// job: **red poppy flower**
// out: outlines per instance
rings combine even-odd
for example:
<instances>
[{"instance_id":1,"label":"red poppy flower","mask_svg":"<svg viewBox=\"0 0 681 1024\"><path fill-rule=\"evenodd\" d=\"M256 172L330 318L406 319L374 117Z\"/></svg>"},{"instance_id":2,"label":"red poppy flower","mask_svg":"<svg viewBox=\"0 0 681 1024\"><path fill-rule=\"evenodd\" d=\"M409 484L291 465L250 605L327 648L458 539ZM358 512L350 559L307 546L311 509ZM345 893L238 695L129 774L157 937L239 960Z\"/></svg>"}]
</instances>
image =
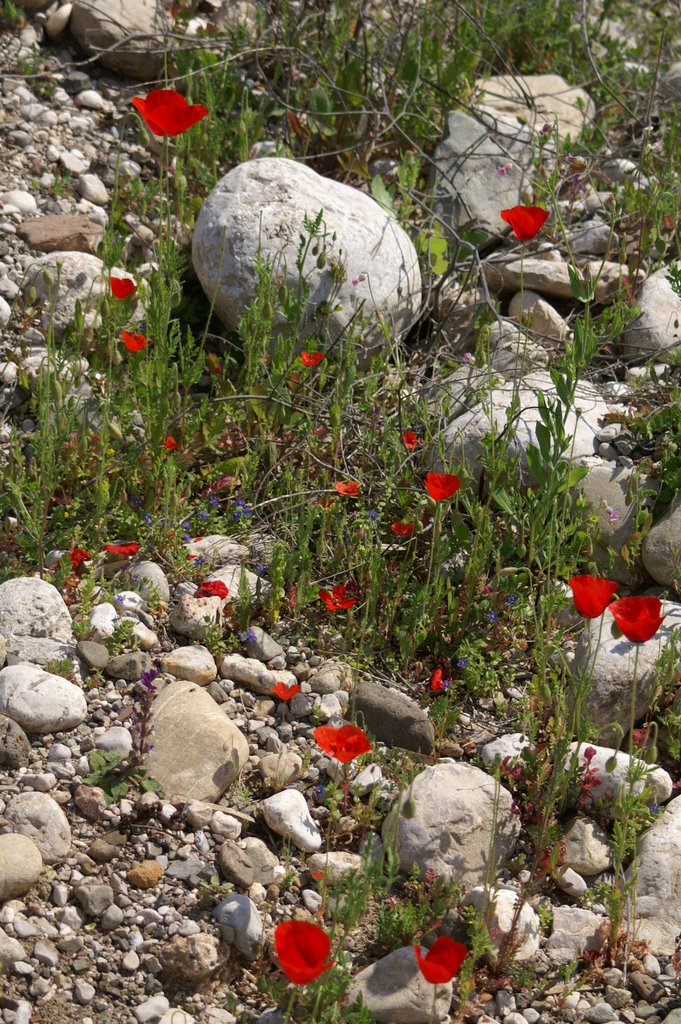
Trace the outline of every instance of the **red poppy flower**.
<instances>
[{"instance_id":1,"label":"red poppy flower","mask_svg":"<svg viewBox=\"0 0 681 1024\"><path fill-rule=\"evenodd\" d=\"M436 667L432 673L429 685L429 690L432 692L436 692L444 690L444 681L442 668Z\"/></svg>"},{"instance_id":2,"label":"red poppy flower","mask_svg":"<svg viewBox=\"0 0 681 1024\"><path fill-rule=\"evenodd\" d=\"M661 615L662 603L658 598L650 597L629 597L612 602L609 607L617 625L626 638L633 642L645 642L653 637L667 615Z\"/></svg>"},{"instance_id":3,"label":"red poppy flower","mask_svg":"<svg viewBox=\"0 0 681 1024\"><path fill-rule=\"evenodd\" d=\"M333 966L335 962L328 960L331 947L330 939L324 930L315 924L304 921L287 921L276 926L274 933L274 946L281 968L289 980L296 984L304 985L313 981Z\"/></svg>"},{"instance_id":4,"label":"red poppy flower","mask_svg":"<svg viewBox=\"0 0 681 1024\"><path fill-rule=\"evenodd\" d=\"M585 618L596 618L602 615L605 609L610 603L618 587L617 583L588 575L581 575L570 578L568 582L573 594L573 601L577 612Z\"/></svg>"},{"instance_id":5,"label":"red poppy flower","mask_svg":"<svg viewBox=\"0 0 681 1024\"><path fill-rule=\"evenodd\" d=\"M176 136L183 133L208 114L208 108L200 104L189 105L183 95L174 90L159 89L150 91L145 98L135 97L131 102L152 132L159 136Z\"/></svg>"},{"instance_id":6,"label":"red poppy flower","mask_svg":"<svg viewBox=\"0 0 681 1024\"><path fill-rule=\"evenodd\" d=\"M136 555L139 550L139 544L135 542L127 542L119 544L107 544L103 546L103 550L122 557L130 557Z\"/></svg>"},{"instance_id":7,"label":"red poppy flower","mask_svg":"<svg viewBox=\"0 0 681 1024\"><path fill-rule=\"evenodd\" d=\"M342 763L348 763L357 757L371 751L372 747L365 733L361 728L351 725L346 725L338 728L330 726L318 726L313 733L314 739L324 752Z\"/></svg>"},{"instance_id":8,"label":"red poppy flower","mask_svg":"<svg viewBox=\"0 0 681 1024\"><path fill-rule=\"evenodd\" d=\"M322 497L314 500L314 503L319 505L323 508L327 508L332 506L336 500L333 498Z\"/></svg>"},{"instance_id":9,"label":"red poppy flower","mask_svg":"<svg viewBox=\"0 0 681 1024\"><path fill-rule=\"evenodd\" d=\"M450 498L459 489L460 483L460 479L455 475L429 472L424 482L426 489L433 500L440 501Z\"/></svg>"},{"instance_id":10,"label":"red poppy flower","mask_svg":"<svg viewBox=\"0 0 681 1024\"><path fill-rule=\"evenodd\" d=\"M224 600L230 594L227 586L219 580L201 582L194 596L198 598L203 598L216 596Z\"/></svg>"},{"instance_id":11,"label":"red poppy flower","mask_svg":"<svg viewBox=\"0 0 681 1024\"><path fill-rule=\"evenodd\" d=\"M421 972L425 980L433 984L444 984L450 981L459 971L468 953L466 946L446 936L440 936L428 951L424 958L419 945L415 945L414 950Z\"/></svg>"},{"instance_id":12,"label":"red poppy flower","mask_svg":"<svg viewBox=\"0 0 681 1024\"><path fill-rule=\"evenodd\" d=\"M287 702L301 690L301 686L297 684L288 685L280 681L275 684L271 691L273 695L277 697L281 700Z\"/></svg>"},{"instance_id":13,"label":"red poppy flower","mask_svg":"<svg viewBox=\"0 0 681 1024\"><path fill-rule=\"evenodd\" d=\"M408 430L402 435L402 439L404 444L406 448L411 450L415 449L418 445L418 437L416 433L412 430Z\"/></svg>"},{"instance_id":14,"label":"red poppy flower","mask_svg":"<svg viewBox=\"0 0 681 1024\"><path fill-rule=\"evenodd\" d=\"M501 218L510 225L518 239L522 241L533 239L537 234L549 216L549 212L542 208L534 206L525 206L520 205L500 211Z\"/></svg>"},{"instance_id":15,"label":"red poppy flower","mask_svg":"<svg viewBox=\"0 0 681 1024\"><path fill-rule=\"evenodd\" d=\"M122 338L126 348L131 351L139 351L145 349L147 346L147 340L144 334L139 333L133 335L126 331L122 331Z\"/></svg>"},{"instance_id":16,"label":"red poppy flower","mask_svg":"<svg viewBox=\"0 0 681 1024\"><path fill-rule=\"evenodd\" d=\"M132 280L125 278L118 278L114 276L110 276L109 280L112 293L116 298L123 300L127 299L136 289L136 284Z\"/></svg>"},{"instance_id":17,"label":"red poppy flower","mask_svg":"<svg viewBox=\"0 0 681 1024\"><path fill-rule=\"evenodd\" d=\"M81 548L76 548L69 552L68 556L74 569L75 569L83 562L91 557L85 549Z\"/></svg>"},{"instance_id":18,"label":"red poppy flower","mask_svg":"<svg viewBox=\"0 0 681 1024\"><path fill-rule=\"evenodd\" d=\"M317 365L325 359L325 354L317 352L302 351L300 357L300 362L306 367L313 367Z\"/></svg>"},{"instance_id":19,"label":"red poppy flower","mask_svg":"<svg viewBox=\"0 0 681 1024\"><path fill-rule=\"evenodd\" d=\"M346 586L342 584L337 584L330 593L326 588L319 591L319 598L328 610L332 612L353 607L356 603L356 597L348 595Z\"/></svg>"},{"instance_id":20,"label":"red poppy flower","mask_svg":"<svg viewBox=\"0 0 681 1024\"><path fill-rule=\"evenodd\" d=\"M181 445L169 434L165 439L163 443L164 448L169 451L178 449Z\"/></svg>"},{"instance_id":21,"label":"red poppy flower","mask_svg":"<svg viewBox=\"0 0 681 1024\"><path fill-rule=\"evenodd\" d=\"M342 495L352 497L358 496L360 489L360 483L353 481L346 482L339 482L334 485L337 492Z\"/></svg>"},{"instance_id":22,"label":"red poppy flower","mask_svg":"<svg viewBox=\"0 0 681 1024\"><path fill-rule=\"evenodd\" d=\"M414 524L399 521L395 521L390 525L390 529L397 537L407 537L413 532Z\"/></svg>"}]
</instances>

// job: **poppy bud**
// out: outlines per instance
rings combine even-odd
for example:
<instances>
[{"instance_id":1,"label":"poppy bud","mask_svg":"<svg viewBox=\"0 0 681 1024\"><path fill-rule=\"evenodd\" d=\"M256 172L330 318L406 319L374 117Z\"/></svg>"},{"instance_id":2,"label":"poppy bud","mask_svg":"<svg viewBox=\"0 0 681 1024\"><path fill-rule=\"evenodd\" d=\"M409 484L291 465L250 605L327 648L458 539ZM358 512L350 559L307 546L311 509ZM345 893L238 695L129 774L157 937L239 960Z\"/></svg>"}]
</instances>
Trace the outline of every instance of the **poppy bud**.
<instances>
[{"instance_id":1,"label":"poppy bud","mask_svg":"<svg viewBox=\"0 0 681 1024\"><path fill-rule=\"evenodd\" d=\"M400 812L403 817L408 820L414 818L416 811L415 803L412 797L408 797L403 804Z\"/></svg>"},{"instance_id":2,"label":"poppy bud","mask_svg":"<svg viewBox=\"0 0 681 1024\"><path fill-rule=\"evenodd\" d=\"M323 269L325 266L327 261L327 257L325 252L319 253L316 263L317 269Z\"/></svg>"}]
</instances>

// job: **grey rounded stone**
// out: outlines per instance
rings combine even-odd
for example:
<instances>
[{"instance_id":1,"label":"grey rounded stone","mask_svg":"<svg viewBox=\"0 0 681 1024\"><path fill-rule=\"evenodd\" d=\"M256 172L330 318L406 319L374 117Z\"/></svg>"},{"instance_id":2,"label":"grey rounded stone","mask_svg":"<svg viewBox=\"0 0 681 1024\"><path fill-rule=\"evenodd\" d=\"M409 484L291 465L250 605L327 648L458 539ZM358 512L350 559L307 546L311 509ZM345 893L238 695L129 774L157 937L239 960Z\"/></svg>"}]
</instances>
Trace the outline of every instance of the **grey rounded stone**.
<instances>
[{"instance_id":1,"label":"grey rounded stone","mask_svg":"<svg viewBox=\"0 0 681 1024\"><path fill-rule=\"evenodd\" d=\"M58 640L71 641L73 637L71 616L65 603L58 590L51 584L36 577L17 577L0 584L0 632L7 638L12 635L34 637L48 637Z\"/></svg>"},{"instance_id":2,"label":"grey rounded stone","mask_svg":"<svg viewBox=\"0 0 681 1024\"><path fill-rule=\"evenodd\" d=\"M67 819L59 804L47 794L35 792L26 792L13 797L4 814L13 828L33 841L46 864L54 864L67 857L71 847L71 830Z\"/></svg>"},{"instance_id":3,"label":"grey rounded stone","mask_svg":"<svg viewBox=\"0 0 681 1024\"><path fill-rule=\"evenodd\" d=\"M87 704L83 693L79 687L60 676L53 675L31 664L9 665L0 671L0 713L11 718L30 734L51 732L71 729L81 724L87 716Z\"/></svg>"},{"instance_id":4,"label":"grey rounded stone","mask_svg":"<svg viewBox=\"0 0 681 1024\"><path fill-rule=\"evenodd\" d=\"M234 946L245 956L250 959L255 959L259 954L263 939L264 929L262 918L256 906L249 897L241 894L232 894L220 903L215 909L214 916L219 925L222 936L229 943Z\"/></svg>"},{"instance_id":5,"label":"grey rounded stone","mask_svg":"<svg viewBox=\"0 0 681 1024\"><path fill-rule=\"evenodd\" d=\"M101 671L105 669L110 659L110 655L106 645L91 641L79 641L76 646L76 652L79 657L86 662L89 667Z\"/></svg>"},{"instance_id":6,"label":"grey rounded stone","mask_svg":"<svg viewBox=\"0 0 681 1024\"><path fill-rule=\"evenodd\" d=\"M386 687L373 681L365 680L357 684L354 695L354 711L358 724L366 729L379 740L390 746L397 746L409 750L425 753L432 752L435 740L434 728L426 713L415 700L395 689Z\"/></svg>"},{"instance_id":7,"label":"grey rounded stone","mask_svg":"<svg viewBox=\"0 0 681 1024\"><path fill-rule=\"evenodd\" d=\"M164 37L168 24L162 5L155 0L75 0L70 21L70 33L88 55L98 56L102 64L110 70L139 81L155 78L163 63Z\"/></svg>"},{"instance_id":8,"label":"grey rounded stone","mask_svg":"<svg viewBox=\"0 0 681 1024\"><path fill-rule=\"evenodd\" d=\"M194 229L192 255L194 267L206 294L214 301L215 312L229 328L236 329L238 321L256 292L258 259L271 259L284 283L294 292L301 274L295 263L301 235L308 235L304 220L313 220L322 212L324 236L307 251L302 273L310 292L305 322L301 328L301 335L325 333L331 343L341 336L357 312L371 322L360 343L364 358L385 346L381 325L389 326L392 338L409 329L421 305L421 280L418 257L410 239L394 219L373 199L356 189L321 176L303 164L276 156L243 162L222 178L204 201ZM320 319L319 308L330 300L332 308ZM330 272L335 264L343 273Z\"/></svg>"},{"instance_id":9,"label":"grey rounded stone","mask_svg":"<svg viewBox=\"0 0 681 1024\"><path fill-rule=\"evenodd\" d=\"M39 877L43 867L43 860L39 849L30 837L16 833L0 834L0 903L24 895Z\"/></svg>"},{"instance_id":10,"label":"grey rounded stone","mask_svg":"<svg viewBox=\"0 0 681 1024\"><path fill-rule=\"evenodd\" d=\"M129 682L136 682L147 672L153 668L152 658L145 652L135 651L115 656L110 658L106 667L106 674L112 678L125 680Z\"/></svg>"},{"instance_id":11,"label":"grey rounded stone","mask_svg":"<svg viewBox=\"0 0 681 1024\"><path fill-rule=\"evenodd\" d=\"M144 599L148 602L152 602L157 598L167 605L170 600L170 587L168 579L161 566L152 561L139 561L130 566L128 570L128 577Z\"/></svg>"}]
</instances>

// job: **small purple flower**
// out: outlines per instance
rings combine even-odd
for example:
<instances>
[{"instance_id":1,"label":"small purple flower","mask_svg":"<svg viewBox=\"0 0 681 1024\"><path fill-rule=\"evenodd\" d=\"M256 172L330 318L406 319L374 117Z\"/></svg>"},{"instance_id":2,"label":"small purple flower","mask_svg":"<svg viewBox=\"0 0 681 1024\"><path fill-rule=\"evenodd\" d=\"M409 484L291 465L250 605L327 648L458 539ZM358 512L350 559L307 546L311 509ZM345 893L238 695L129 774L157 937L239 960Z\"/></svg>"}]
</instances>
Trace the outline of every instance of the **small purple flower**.
<instances>
[{"instance_id":1,"label":"small purple flower","mask_svg":"<svg viewBox=\"0 0 681 1024\"><path fill-rule=\"evenodd\" d=\"M241 508L237 508L233 510L232 515L232 519L236 521L238 521L241 519L243 510Z\"/></svg>"},{"instance_id":2,"label":"small purple flower","mask_svg":"<svg viewBox=\"0 0 681 1024\"><path fill-rule=\"evenodd\" d=\"M656 814L659 813L660 809L660 805L654 803L649 806L650 813Z\"/></svg>"},{"instance_id":3,"label":"small purple flower","mask_svg":"<svg viewBox=\"0 0 681 1024\"><path fill-rule=\"evenodd\" d=\"M352 285L356 287L357 286L362 283L366 280L366 276L364 273L360 273L357 277L352 279Z\"/></svg>"},{"instance_id":4,"label":"small purple flower","mask_svg":"<svg viewBox=\"0 0 681 1024\"><path fill-rule=\"evenodd\" d=\"M157 669L151 669L143 674L140 680L141 684L150 692L156 692L156 688L153 684L153 681L160 675Z\"/></svg>"},{"instance_id":5,"label":"small purple flower","mask_svg":"<svg viewBox=\"0 0 681 1024\"><path fill-rule=\"evenodd\" d=\"M258 576L262 577L266 576L268 571L267 566L259 562L255 567L255 572Z\"/></svg>"},{"instance_id":6,"label":"small purple flower","mask_svg":"<svg viewBox=\"0 0 681 1024\"><path fill-rule=\"evenodd\" d=\"M250 627L246 630L245 637L246 642L252 643L256 642L257 638L255 631Z\"/></svg>"},{"instance_id":7,"label":"small purple flower","mask_svg":"<svg viewBox=\"0 0 681 1024\"><path fill-rule=\"evenodd\" d=\"M521 597L516 593L512 593L507 596L507 604L512 606L518 603Z\"/></svg>"},{"instance_id":8,"label":"small purple flower","mask_svg":"<svg viewBox=\"0 0 681 1024\"><path fill-rule=\"evenodd\" d=\"M508 163L502 165L497 168L497 175L504 176L509 173L512 169L512 164Z\"/></svg>"},{"instance_id":9,"label":"small purple flower","mask_svg":"<svg viewBox=\"0 0 681 1024\"><path fill-rule=\"evenodd\" d=\"M452 679L447 678L449 679L444 679L442 685L442 690L446 692L447 691L448 691L452 684Z\"/></svg>"},{"instance_id":10,"label":"small purple flower","mask_svg":"<svg viewBox=\"0 0 681 1024\"><path fill-rule=\"evenodd\" d=\"M491 623L495 623L498 621L499 617L498 613L495 611L490 611L486 613L487 620Z\"/></svg>"},{"instance_id":11,"label":"small purple flower","mask_svg":"<svg viewBox=\"0 0 681 1024\"><path fill-rule=\"evenodd\" d=\"M244 506L242 510L245 517L249 517L252 516L252 510L249 506L245 505Z\"/></svg>"},{"instance_id":12,"label":"small purple flower","mask_svg":"<svg viewBox=\"0 0 681 1024\"><path fill-rule=\"evenodd\" d=\"M151 514L147 512L147 513L142 514L141 518L143 522L149 525L153 523L153 518Z\"/></svg>"},{"instance_id":13,"label":"small purple flower","mask_svg":"<svg viewBox=\"0 0 681 1024\"><path fill-rule=\"evenodd\" d=\"M548 123L544 123L544 124L540 130L540 134L544 135L547 134L552 131L553 126L551 125L553 124L546 122Z\"/></svg>"},{"instance_id":14,"label":"small purple flower","mask_svg":"<svg viewBox=\"0 0 681 1024\"><path fill-rule=\"evenodd\" d=\"M319 801L323 800L325 796L325 786L322 784L318 784L314 789L314 794L315 798Z\"/></svg>"},{"instance_id":15,"label":"small purple flower","mask_svg":"<svg viewBox=\"0 0 681 1024\"><path fill-rule=\"evenodd\" d=\"M467 658L463 657L457 660L457 666L459 669L463 669L467 668L469 663Z\"/></svg>"},{"instance_id":16,"label":"small purple flower","mask_svg":"<svg viewBox=\"0 0 681 1024\"><path fill-rule=\"evenodd\" d=\"M239 630L236 635L237 635L238 640L242 643L244 643L246 639L246 635L243 631Z\"/></svg>"},{"instance_id":17,"label":"small purple flower","mask_svg":"<svg viewBox=\"0 0 681 1024\"><path fill-rule=\"evenodd\" d=\"M379 516L378 511L374 510L370 510L368 513L368 517L370 522L374 523L378 520Z\"/></svg>"},{"instance_id":18,"label":"small purple flower","mask_svg":"<svg viewBox=\"0 0 681 1024\"><path fill-rule=\"evenodd\" d=\"M193 541L193 538L191 533L185 533L183 536L183 540L185 543L189 543Z\"/></svg>"},{"instance_id":19,"label":"small purple flower","mask_svg":"<svg viewBox=\"0 0 681 1024\"><path fill-rule=\"evenodd\" d=\"M465 352L461 358L463 363L469 365L474 363L475 359L474 355L470 352Z\"/></svg>"},{"instance_id":20,"label":"small purple flower","mask_svg":"<svg viewBox=\"0 0 681 1024\"><path fill-rule=\"evenodd\" d=\"M235 498L233 502L233 504L237 507L243 508L246 504L245 500L241 498Z\"/></svg>"},{"instance_id":21,"label":"small purple flower","mask_svg":"<svg viewBox=\"0 0 681 1024\"><path fill-rule=\"evenodd\" d=\"M209 514L205 511L204 510L200 510L197 514L197 518L201 521L205 521L209 518Z\"/></svg>"},{"instance_id":22,"label":"small purple flower","mask_svg":"<svg viewBox=\"0 0 681 1024\"><path fill-rule=\"evenodd\" d=\"M188 532L192 530L192 525L190 521L186 520L181 524L183 529Z\"/></svg>"},{"instance_id":23,"label":"small purple flower","mask_svg":"<svg viewBox=\"0 0 681 1024\"><path fill-rule=\"evenodd\" d=\"M137 509L141 507L142 503L142 499L138 496L134 494L130 493L127 496L128 502L133 509Z\"/></svg>"},{"instance_id":24,"label":"small purple flower","mask_svg":"<svg viewBox=\"0 0 681 1024\"><path fill-rule=\"evenodd\" d=\"M212 508L217 508L219 504L219 500L216 495L209 495L208 501Z\"/></svg>"},{"instance_id":25,"label":"small purple flower","mask_svg":"<svg viewBox=\"0 0 681 1024\"><path fill-rule=\"evenodd\" d=\"M193 565L198 568L203 567L207 562L207 558L203 556L197 556L193 561Z\"/></svg>"}]
</instances>

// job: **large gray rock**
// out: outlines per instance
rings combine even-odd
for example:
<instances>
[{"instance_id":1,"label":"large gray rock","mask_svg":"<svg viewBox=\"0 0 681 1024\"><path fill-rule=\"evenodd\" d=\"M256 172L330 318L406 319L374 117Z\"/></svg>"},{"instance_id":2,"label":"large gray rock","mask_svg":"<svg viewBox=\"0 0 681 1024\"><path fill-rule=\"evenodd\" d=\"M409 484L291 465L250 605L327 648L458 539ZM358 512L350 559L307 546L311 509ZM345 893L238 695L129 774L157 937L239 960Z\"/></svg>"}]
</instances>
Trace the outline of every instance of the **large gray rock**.
<instances>
[{"instance_id":1,"label":"large gray rock","mask_svg":"<svg viewBox=\"0 0 681 1024\"><path fill-rule=\"evenodd\" d=\"M525 256L522 260L516 256L503 255L485 262L482 269L487 284L493 291L518 290L521 286L545 295L566 299L573 299L572 287L567 261ZM594 295L597 302L606 304L613 301L619 291L623 270L621 264L596 260L586 260L584 266L580 263L582 277L587 270L594 283Z\"/></svg>"},{"instance_id":2,"label":"large gray rock","mask_svg":"<svg viewBox=\"0 0 681 1024\"><path fill-rule=\"evenodd\" d=\"M417 867L423 877L428 870L442 877L455 879L466 889L485 882L490 867L488 860L491 849L493 868L497 869L512 852L520 830L518 818L512 815L512 796L502 785L496 791L494 779L478 768L468 764L448 762L435 764L421 772L393 806L383 825L382 834L385 845L395 845L402 871L408 873Z\"/></svg>"},{"instance_id":3,"label":"large gray rock","mask_svg":"<svg viewBox=\"0 0 681 1024\"><path fill-rule=\"evenodd\" d=\"M53 864L63 860L68 856L71 846L71 829L65 814L58 803L49 794L38 792L25 792L13 797L4 813L14 831L28 837L35 845L40 853L45 864Z\"/></svg>"},{"instance_id":4,"label":"large gray rock","mask_svg":"<svg viewBox=\"0 0 681 1024\"><path fill-rule=\"evenodd\" d=\"M681 298L673 290L667 276L666 267L652 273L643 284L636 298L636 303L641 309L640 315L625 328L621 337L620 351L625 360L644 358L670 363L670 353L681 344Z\"/></svg>"},{"instance_id":5,"label":"large gray rock","mask_svg":"<svg viewBox=\"0 0 681 1024\"><path fill-rule=\"evenodd\" d=\"M31 838L20 833L7 833L0 836L0 904L9 899L23 896L39 877L43 866L43 861L40 851Z\"/></svg>"},{"instance_id":6,"label":"large gray rock","mask_svg":"<svg viewBox=\"0 0 681 1024\"><path fill-rule=\"evenodd\" d=\"M681 568L681 495L677 495L672 501L668 509L652 527L644 539L641 552L643 564L650 575L658 584L679 590L679 572Z\"/></svg>"},{"instance_id":7,"label":"large gray rock","mask_svg":"<svg viewBox=\"0 0 681 1024\"><path fill-rule=\"evenodd\" d=\"M237 778L248 756L248 744L242 733L203 689L189 681L176 681L163 688L153 703L154 745L146 760L149 774L160 782L167 796L216 802Z\"/></svg>"},{"instance_id":8,"label":"large gray rock","mask_svg":"<svg viewBox=\"0 0 681 1024\"><path fill-rule=\"evenodd\" d=\"M398 949L358 973L352 980L346 996L347 1001L350 1006L361 996L373 1020L387 1024L428 1024L446 1019L452 999L452 983L433 985L424 979L416 959L413 946Z\"/></svg>"},{"instance_id":9,"label":"large gray rock","mask_svg":"<svg viewBox=\"0 0 681 1024\"><path fill-rule=\"evenodd\" d=\"M611 463L601 463L589 467L588 473L578 485L576 490L585 497L598 517L598 531L593 548L592 556L597 565L613 580L631 586L645 578L644 561L631 543L632 535L637 528L637 517L640 512L643 500L640 496L642 490L657 490L659 483L651 478L642 477L636 469Z\"/></svg>"},{"instance_id":10,"label":"large gray rock","mask_svg":"<svg viewBox=\"0 0 681 1024\"><path fill-rule=\"evenodd\" d=\"M35 637L17 636L16 634L7 639L7 665L15 665L28 662L34 665L45 666L51 661L58 660L72 660L74 672L78 677L79 673L76 659L76 644L54 639L50 637Z\"/></svg>"},{"instance_id":11,"label":"large gray rock","mask_svg":"<svg viewBox=\"0 0 681 1024\"><path fill-rule=\"evenodd\" d=\"M288 686L295 685L297 680L294 674L288 670L273 671L269 669L258 659L245 657L238 654L228 654L223 657L218 666L220 677L246 686L257 693L269 696L277 682L283 682Z\"/></svg>"},{"instance_id":12,"label":"large gray rock","mask_svg":"<svg viewBox=\"0 0 681 1024\"><path fill-rule=\"evenodd\" d=\"M428 754L432 752L435 740L434 728L427 715L415 700L393 688L387 688L376 682L365 680L357 685L354 692L354 713L358 723L374 735L376 739L389 745Z\"/></svg>"},{"instance_id":13,"label":"large gray rock","mask_svg":"<svg viewBox=\"0 0 681 1024\"><path fill-rule=\"evenodd\" d=\"M169 26L162 5L156 0L75 0L70 20L70 31L74 38L88 55L98 56L104 66L115 72L140 81L145 81L154 78L162 67L165 46L164 35Z\"/></svg>"},{"instance_id":14,"label":"large gray rock","mask_svg":"<svg viewBox=\"0 0 681 1024\"><path fill-rule=\"evenodd\" d=\"M307 252L302 274L310 291L303 334L323 337L323 346L336 340L359 311L371 325L363 334L364 356L383 350L384 337L379 324L387 325L391 338L403 334L411 325L421 305L421 279L417 254L407 234L383 208L365 193L319 175L302 163L275 157L251 160L236 167L219 181L203 204L194 229L192 252L194 267L206 294L214 304L215 311L228 328L233 329L257 290L257 257L270 260L278 277L294 294L300 286L300 273L295 263L301 236L306 234L305 219L313 220L322 212L324 237ZM340 309L319 315L319 306L329 302ZM325 266L318 266L323 253L326 257ZM336 265L341 275L331 272Z\"/></svg>"},{"instance_id":15,"label":"large gray rock","mask_svg":"<svg viewBox=\"0 0 681 1024\"><path fill-rule=\"evenodd\" d=\"M46 330L51 322L56 338L73 322L77 303L82 310L86 326L91 327L96 323L96 309L101 296L108 286L103 263L98 257L86 253L62 251L49 253L34 260L27 269L22 284L25 294L31 286L37 292L36 305L40 311L40 326Z\"/></svg>"},{"instance_id":16,"label":"large gray rock","mask_svg":"<svg viewBox=\"0 0 681 1024\"><path fill-rule=\"evenodd\" d=\"M586 671L590 681L581 706L581 714L587 714L598 729L599 742L606 744L613 742L618 738L617 725L626 732L629 725L632 689L636 664L635 720L641 718L649 709L656 685L655 663L681 623L681 605L670 602L663 602L663 613L667 616L652 639L642 644L633 644L623 636L615 637L612 631L614 620L610 611L606 608L602 619L589 619L580 635L570 670L576 683L567 697L574 703L577 689L583 689L579 681Z\"/></svg>"},{"instance_id":17,"label":"large gray rock","mask_svg":"<svg viewBox=\"0 0 681 1024\"><path fill-rule=\"evenodd\" d=\"M71 729L81 724L87 716L87 703L83 692L76 686L62 677L51 674L33 665L20 664L6 667L0 671L0 713L14 720L29 734L52 732Z\"/></svg>"},{"instance_id":18,"label":"large gray rock","mask_svg":"<svg viewBox=\"0 0 681 1024\"><path fill-rule=\"evenodd\" d=\"M631 877L635 870L637 878L636 889L634 938L645 941L652 955L673 955L676 949L676 939L681 931L681 859L678 855L681 839L681 800L673 800L650 830L639 841L637 853L637 864L628 870L627 876Z\"/></svg>"},{"instance_id":19,"label":"large gray rock","mask_svg":"<svg viewBox=\"0 0 681 1024\"><path fill-rule=\"evenodd\" d=\"M50 637L58 640L73 641L71 614L58 590L51 584L36 577L17 577L0 584L0 634L9 639L13 635L35 637Z\"/></svg>"},{"instance_id":20,"label":"large gray rock","mask_svg":"<svg viewBox=\"0 0 681 1024\"><path fill-rule=\"evenodd\" d=\"M509 163L509 150L491 135L489 129L477 119L460 110L448 112L444 138L435 151L434 159L436 170L436 195L433 210L445 226L455 231L478 228L487 234L505 233L509 226L500 218L500 210L519 204L525 178L514 162ZM499 167L508 167L506 173L499 175Z\"/></svg>"},{"instance_id":21,"label":"large gray rock","mask_svg":"<svg viewBox=\"0 0 681 1024\"><path fill-rule=\"evenodd\" d=\"M540 420L537 393L541 391L546 398L556 400L556 391L548 372L536 372L523 378L519 388L513 380L505 381L495 386L485 400L454 419L445 429L442 436L450 466L464 465L474 476L479 477L484 438L493 430L498 436L506 431L506 414L517 391L519 402L519 411L508 438L509 442L509 458L520 455L519 468L524 482L531 483L525 451L528 444L537 444L536 427ZM574 404L579 410L579 416L571 409L566 416L566 433L574 438L568 453L574 463L596 464L597 434L600 429L599 420L608 413L608 408L596 389L585 382L577 384Z\"/></svg>"}]
</instances>

